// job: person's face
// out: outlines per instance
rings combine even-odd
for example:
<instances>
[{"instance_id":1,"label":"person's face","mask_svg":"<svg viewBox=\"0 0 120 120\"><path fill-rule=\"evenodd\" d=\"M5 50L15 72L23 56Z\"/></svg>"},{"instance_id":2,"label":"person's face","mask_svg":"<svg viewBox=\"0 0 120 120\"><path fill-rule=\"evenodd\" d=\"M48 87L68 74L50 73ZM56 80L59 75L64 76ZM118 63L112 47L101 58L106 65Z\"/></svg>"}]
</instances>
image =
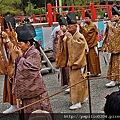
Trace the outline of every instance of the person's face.
<instances>
[{"instance_id":1,"label":"person's face","mask_svg":"<svg viewBox=\"0 0 120 120\"><path fill-rule=\"evenodd\" d=\"M19 47L21 48L22 52L25 52L30 46L30 42L24 43L26 42L19 42Z\"/></svg>"},{"instance_id":2,"label":"person's face","mask_svg":"<svg viewBox=\"0 0 120 120\"><path fill-rule=\"evenodd\" d=\"M66 28L67 29L65 25L61 25L60 28L63 32L66 32Z\"/></svg>"},{"instance_id":3,"label":"person's face","mask_svg":"<svg viewBox=\"0 0 120 120\"><path fill-rule=\"evenodd\" d=\"M77 25L75 24L71 24L67 26L68 29L68 33L69 31L72 35L73 34L75 33L77 29Z\"/></svg>"},{"instance_id":4,"label":"person's face","mask_svg":"<svg viewBox=\"0 0 120 120\"><path fill-rule=\"evenodd\" d=\"M91 19L89 17L85 17L85 23L89 23Z\"/></svg>"},{"instance_id":5,"label":"person's face","mask_svg":"<svg viewBox=\"0 0 120 120\"><path fill-rule=\"evenodd\" d=\"M113 19L115 22L119 20L119 16L118 15L114 15L113 18Z\"/></svg>"}]
</instances>

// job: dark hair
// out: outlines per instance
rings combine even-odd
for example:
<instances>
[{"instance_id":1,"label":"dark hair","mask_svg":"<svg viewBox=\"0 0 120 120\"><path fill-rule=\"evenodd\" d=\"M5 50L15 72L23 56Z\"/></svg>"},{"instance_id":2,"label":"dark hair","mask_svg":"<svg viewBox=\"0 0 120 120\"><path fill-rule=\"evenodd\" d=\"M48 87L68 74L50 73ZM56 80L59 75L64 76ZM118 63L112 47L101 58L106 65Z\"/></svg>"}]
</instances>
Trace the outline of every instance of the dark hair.
<instances>
[{"instance_id":1,"label":"dark hair","mask_svg":"<svg viewBox=\"0 0 120 120\"><path fill-rule=\"evenodd\" d=\"M114 117L119 117L120 120L120 91L115 91L117 92L113 92L105 98L108 99L106 101L104 109L105 115L108 117L104 120L108 120L111 119L112 120L116 118Z\"/></svg>"},{"instance_id":2,"label":"dark hair","mask_svg":"<svg viewBox=\"0 0 120 120\"><path fill-rule=\"evenodd\" d=\"M32 39L24 41L23 42L27 43L29 41L31 46L34 45L37 50L41 53L40 49L40 45L37 41L32 38Z\"/></svg>"}]
</instances>

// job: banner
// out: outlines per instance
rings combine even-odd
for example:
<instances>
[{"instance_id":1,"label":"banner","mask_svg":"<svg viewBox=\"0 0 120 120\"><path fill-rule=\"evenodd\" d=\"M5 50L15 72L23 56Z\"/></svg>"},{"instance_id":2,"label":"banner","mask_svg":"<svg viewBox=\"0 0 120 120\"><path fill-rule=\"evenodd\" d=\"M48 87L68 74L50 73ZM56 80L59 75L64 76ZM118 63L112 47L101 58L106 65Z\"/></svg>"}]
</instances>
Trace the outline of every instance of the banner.
<instances>
[{"instance_id":1,"label":"banner","mask_svg":"<svg viewBox=\"0 0 120 120\"><path fill-rule=\"evenodd\" d=\"M104 21L99 21L97 22L98 32L98 48L102 47L103 42L104 30L105 29L104 25Z\"/></svg>"}]
</instances>

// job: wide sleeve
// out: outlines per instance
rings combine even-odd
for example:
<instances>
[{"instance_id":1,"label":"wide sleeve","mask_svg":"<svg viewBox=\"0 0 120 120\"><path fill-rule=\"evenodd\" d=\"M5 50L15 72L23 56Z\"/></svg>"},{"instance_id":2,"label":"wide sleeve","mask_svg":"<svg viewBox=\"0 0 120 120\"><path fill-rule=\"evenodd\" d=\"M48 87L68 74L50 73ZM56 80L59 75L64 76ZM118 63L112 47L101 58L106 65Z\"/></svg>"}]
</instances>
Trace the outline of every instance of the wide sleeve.
<instances>
[{"instance_id":1,"label":"wide sleeve","mask_svg":"<svg viewBox=\"0 0 120 120\"><path fill-rule=\"evenodd\" d=\"M21 58L18 63L17 65L17 69L16 73L17 72L16 76L17 78L20 74L22 79L22 77L25 78L34 78L38 75L41 68L41 58L39 52L33 52L27 57L21 57Z\"/></svg>"},{"instance_id":2,"label":"wide sleeve","mask_svg":"<svg viewBox=\"0 0 120 120\"><path fill-rule=\"evenodd\" d=\"M67 46L66 35L61 42L61 39L58 40L58 47L56 55L56 68L62 67L66 67L67 65L68 57Z\"/></svg>"},{"instance_id":3,"label":"wide sleeve","mask_svg":"<svg viewBox=\"0 0 120 120\"><path fill-rule=\"evenodd\" d=\"M98 42L97 44L97 38L98 30L95 24L91 23L90 24L88 27L83 26L81 29L81 32L84 36L86 40L89 47L90 48L95 47L93 46L97 46Z\"/></svg>"},{"instance_id":4,"label":"wide sleeve","mask_svg":"<svg viewBox=\"0 0 120 120\"><path fill-rule=\"evenodd\" d=\"M68 61L68 66L72 68L73 69L78 69L84 67L87 63L86 62L85 49L86 45L85 41L82 41L84 40L80 37L77 38L79 39L75 39L71 38L68 43L68 52L69 56Z\"/></svg>"},{"instance_id":5,"label":"wide sleeve","mask_svg":"<svg viewBox=\"0 0 120 120\"><path fill-rule=\"evenodd\" d=\"M81 37L80 38L85 44L85 50L88 54L89 51L89 48L86 40L84 36L82 35L84 34L80 34Z\"/></svg>"},{"instance_id":6,"label":"wide sleeve","mask_svg":"<svg viewBox=\"0 0 120 120\"><path fill-rule=\"evenodd\" d=\"M21 57L18 63L17 62L16 73L13 84L12 85L12 93L16 95L17 98L32 98L39 95L43 93L45 89L43 88L45 87L44 84L42 77L40 74L40 66L41 66L40 64L41 60L39 52L32 52L34 51L30 52L28 56L24 57Z\"/></svg>"},{"instance_id":7,"label":"wide sleeve","mask_svg":"<svg viewBox=\"0 0 120 120\"><path fill-rule=\"evenodd\" d=\"M111 24L108 24L108 34L107 38L106 45L108 52L116 54L116 53L120 53L120 25L119 23L117 27Z\"/></svg>"}]
</instances>

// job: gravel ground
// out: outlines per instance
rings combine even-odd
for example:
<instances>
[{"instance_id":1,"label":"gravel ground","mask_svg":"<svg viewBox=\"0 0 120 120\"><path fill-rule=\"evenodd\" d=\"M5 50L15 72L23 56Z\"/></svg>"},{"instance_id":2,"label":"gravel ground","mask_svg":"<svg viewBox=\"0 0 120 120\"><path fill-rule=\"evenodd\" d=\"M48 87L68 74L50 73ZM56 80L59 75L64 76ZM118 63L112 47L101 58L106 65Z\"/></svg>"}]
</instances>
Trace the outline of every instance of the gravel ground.
<instances>
[{"instance_id":1,"label":"gravel ground","mask_svg":"<svg viewBox=\"0 0 120 120\"><path fill-rule=\"evenodd\" d=\"M68 120L72 119L75 120L79 120L80 118L81 117L76 117L77 119L74 118L74 115L80 115L81 112L83 116L84 114L84 113L89 115L90 112L89 107L89 102L82 104L82 108L81 109L73 110L69 110L69 106L71 105L71 101L68 93L64 92L61 93L55 96L50 98L51 105L54 113L57 115L60 115L56 113L67 113L65 115L61 117L61 119ZM92 113L97 113L97 115L101 114L99 113L104 113L103 108L105 103L105 99L104 96L106 93L110 93L114 91L118 91L118 87L117 86L112 88L107 88L106 89L105 84L109 82L110 81L105 78L98 79L95 77L94 76L94 80L90 80L90 84L91 98ZM65 87L61 87L60 82L59 80L58 82L58 72L56 71L54 75L53 73L45 74L43 76L44 80L48 90L49 95L51 95L57 92L62 90ZM1 113L10 106L9 103L2 103L2 93L4 81L4 76L0 76L0 113ZM100 52L100 56L101 70L102 71L101 76L106 76L107 71L108 67L104 62L103 53ZM17 115L16 113L14 117L14 115L7 117L1 118L0 116L0 120L17 120ZM95 118L95 120L102 118L104 118L104 116L102 115L97 117L99 117L100 118ZM55 65L55 63L52 64ZM58 120L57 118L56 120Z\"/></svg>"}]
</instances>

